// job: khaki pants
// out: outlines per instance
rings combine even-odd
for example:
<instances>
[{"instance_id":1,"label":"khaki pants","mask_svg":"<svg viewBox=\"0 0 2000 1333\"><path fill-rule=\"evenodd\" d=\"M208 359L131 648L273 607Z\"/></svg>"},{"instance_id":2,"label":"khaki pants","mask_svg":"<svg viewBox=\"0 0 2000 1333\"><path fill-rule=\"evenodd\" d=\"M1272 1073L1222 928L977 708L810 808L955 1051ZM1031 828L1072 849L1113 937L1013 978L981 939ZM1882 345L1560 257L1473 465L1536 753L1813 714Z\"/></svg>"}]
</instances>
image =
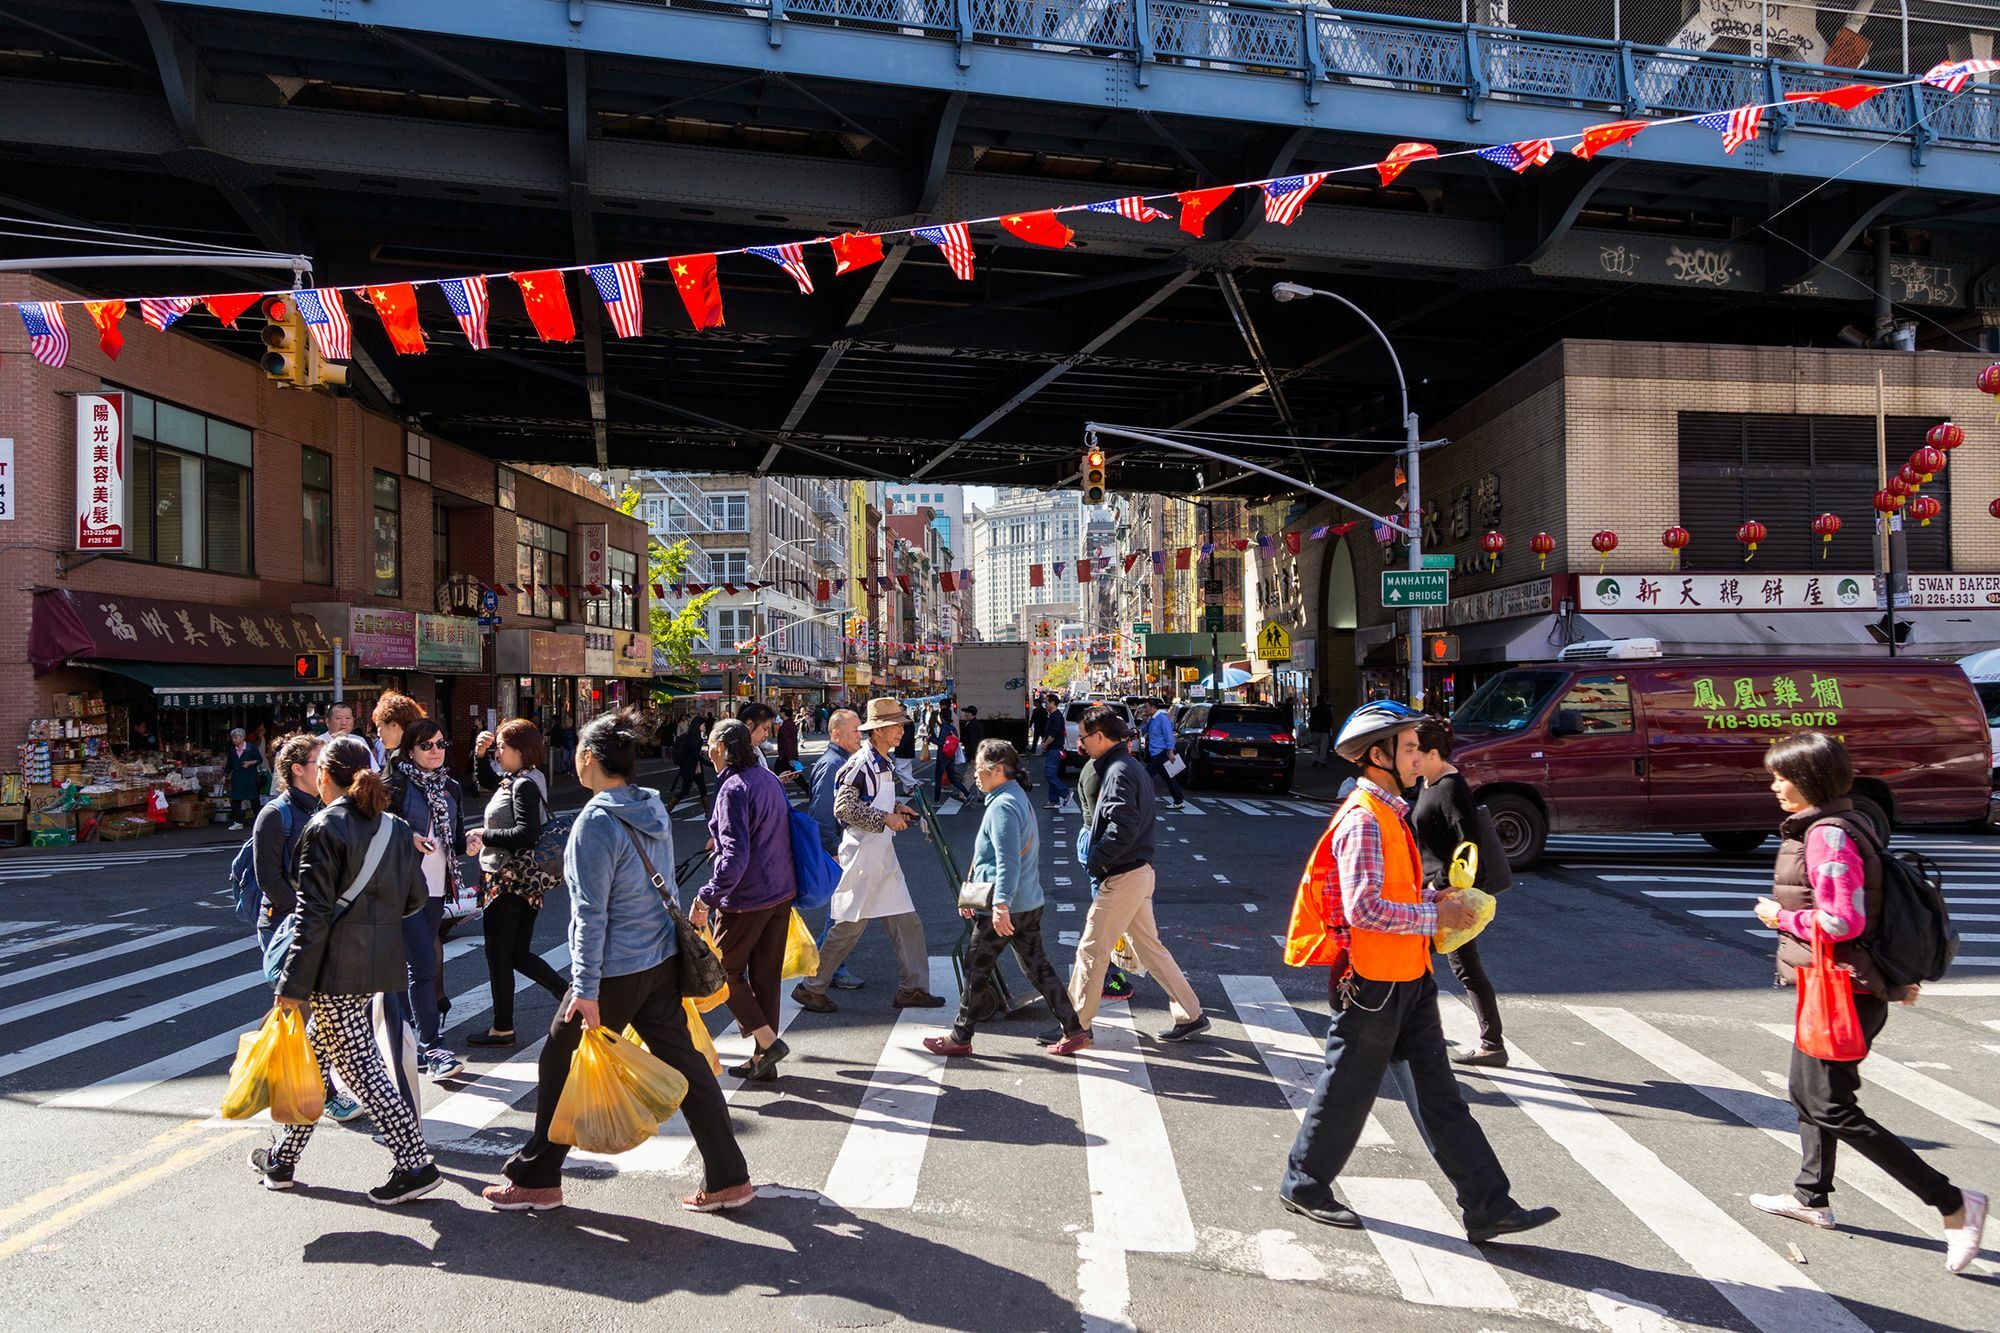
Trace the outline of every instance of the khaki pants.
<instances>
[{"instance_id":1,"label":"khaki pants","mask_svg":"<svg viewBox=\"0 0 2000 1333\"><path fill-rule=\"evenodd\" d=\"M1088 1029L1094 1022L1113 949L1121 935L1127 938L1141 965L1166 991L1175 1023L1190 1022L1202 1013L1201 1004L1159 936L1153 912L1154 868L1145 866L1106 878L1088 912L1076 954L1070 985L1070 996L1083 1027Z\"/></svg>"}]
</instances>

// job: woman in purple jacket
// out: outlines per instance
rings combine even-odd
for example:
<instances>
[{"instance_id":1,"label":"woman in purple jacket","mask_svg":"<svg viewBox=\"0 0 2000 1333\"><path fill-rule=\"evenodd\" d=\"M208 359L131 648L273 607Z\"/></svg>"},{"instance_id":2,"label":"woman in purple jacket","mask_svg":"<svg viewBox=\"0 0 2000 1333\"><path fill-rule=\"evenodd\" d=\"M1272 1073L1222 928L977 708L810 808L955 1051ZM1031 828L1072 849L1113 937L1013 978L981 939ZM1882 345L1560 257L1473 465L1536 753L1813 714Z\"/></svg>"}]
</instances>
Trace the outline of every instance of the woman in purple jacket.
<instances>
[{"instance_id":1,"label":"woman in purple jacket","mask_svg":"<svg viewBox=\"0 0 2000 1333\"><path fill-rule=\"evenodd\" d=\"M709 823L713 856L711 879L700 889L689 919L699 929L714 912L713 932L729 982L727 1006L756 1043L755 1055L727 1072L748 1080L774 1080L778 1063L790 1052L774 1028L779 1016L779 990L796 884L790 837L790 806L779 777L763 765L748 728L737 720L718 721L709 736L708 755L720 777Z\"/></svg>"}]
</instances>

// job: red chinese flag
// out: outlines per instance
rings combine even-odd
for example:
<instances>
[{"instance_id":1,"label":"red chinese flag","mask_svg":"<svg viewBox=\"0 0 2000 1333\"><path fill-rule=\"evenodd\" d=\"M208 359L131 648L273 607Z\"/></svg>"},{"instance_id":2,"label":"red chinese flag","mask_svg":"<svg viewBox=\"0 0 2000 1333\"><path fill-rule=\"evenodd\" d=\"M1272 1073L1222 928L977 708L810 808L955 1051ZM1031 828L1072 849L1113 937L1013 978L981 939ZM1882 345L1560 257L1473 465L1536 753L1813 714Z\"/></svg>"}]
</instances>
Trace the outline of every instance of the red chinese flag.
<instances>
[{"instance_id":1,"label":"red chinese flag","mask_svg":"<svg viewBox=\"0 0 2000 1333\"><path fill-rule=\"evenodd\" d=\"M880 262L884 256L880 235L860 233L844 233L832 239L830 244L836 258L836 276L844 275Z\"/></svg>"},{"instance_id":2,"label":"red chinese flag","mask_svg":"<svg viewBox=\"0 0 2000 1333\"><path fill-rule=\"evenodd\" d=\"M1036 245L1059 249L1065 247L1074 236L1073 230L1060 221L1056 214L1049 209L1021 214L1014 214L1000 218L1003 229L1023 240Z\"/></svg>"},{"instance_id":3,"label":"red chinese flag","mask_svg":"<svg viewBox=\"0 0 2000 1333\"><path fill-rule=\"evenodd\" d=\"M1192 560L1192 547L1183 546L1176 549L1175 556L1175 566L1177 570L1187 570L1191 568Z\"/></svg>"},{"instance_id":4,"label":"red chinese flag","mask_svg":"<svg viewBox=\"0 0 2000 1333\"><path fill-rule=\"evenodd\" d=\"M958 574L953 571L943 571L937 576L940 589L947 593L955 593L958 589Z\"/></svg>"},{"instance_id":5,"label":"red chinese flag","mask_svg":"<svg viewBox=\"0 0 2000 1333\"><path fill-rule=\"evenodd\" d=\"M1884 91L1882 85L1852 84L1830 89L1809 92L1787 91L1784 98L1789 102L1813 102L1835 107L1842 110L1852 110Z\"/></svg>"},{"instance_id":6,"label":"red chinese flag","mask_svg":"<svg viewBox=\"0 0 2000 1333\"><path fill-rule=\"evenodd\" d=\"M1210 213L1228 198L1236 187L1231 185L1180 192L1176 197L1182 206L1178 224L1180 229L1196 237L1203 237L1206 220Z\"/></svg>"},{"instance_id":7,"label":"red chinese flag","mask_svg":"<svg viewBox=\"0 0 2000 1333\"><path fill-rule=\"evenodd\" d=\"M1621 120L1588 127L1583 131L1580 141L1571 148L1570 153L1587 161L1605 149L1628 140L1647 127L1648 122L1643 120Z\"/></svg>"},{"instance_id":8,"label":"red chinese flag","mask_svg":"<svg viewBox=\"0 0 2000 1333\"><path fill-rule=\"evenodd\" d=\"M829 600L831 592L830 579L819 579L816 584L815 600L822 603Z\"/></svg>"},{"instance_id":9,"label":"red chinese flag","mask_svg":"<svg viewBox=\"0 0 2000 1333\"><path fill-rule=\"evenodd\" d=\"M1044 577L1043 566L1039 563L1031 563L1029 570L1029 587L1034 588L1040 588L1044 586Z\"/></svg>"},{"instance_id":10,"label":"red chinese flag","mask_svg":"<svg viewBox=\"0 0 2000 1333\"><path fill-rule=\"evenodd\" d=\"M236 293L202 297L202 302L209 312L225 327L233 329L237 318L261 299L259 293Z\"/></svg>"},{"instance_id":11,"label":"red chinese flag","mask_svg":"<svg viewBox=\"0 0 2000 1333\"><path fill-rule=\"evenodd\" d=\"M1250 545L1249 539L1235 539L1230 543L1239 554L1245 552Z\"/></svg>"},{"instance_id":12,"label":"red chinese flag","mask_svg":"<svg viewBox=\"0 0 2000 1333\"><path fill-rule=\"evenodd\" d=\"M1133 567L1140 558L1140 553L1135 552L1125 555L1123 567L1125 572L1129 574Z\"/></svg>"},{"instance_id":13,"label":"red chinese flag","mask_svg":"<svg viewBox=\"0 0 2000 1333\"><path fill-rule=\"evenodd\" d=\"M564 274L558 270L516 272L510 275L518 286L529 316L542 340L546 342L566 342L575 340L575 327L566 290Z\"/></svg>"},{"instance_id":14,"label":"red chinese flag","mask_svg":"<svg viewBox=\"0 0 2000 1333\"><path fill-rule=\"evenodd\" d=\"M1283 534L1287 550L1294 555L1300 554L1301 548L1301 533L1294 531L1288 531Z\"/></svg>"},{"instance_id":15,"label":"red chinese flag","mask_svg":"<svg viewBox=\"0 0 2000 1333\"><path fill-rule=\"evenodd\" d=\"M670 260L670 268L677 288L694 327L698 330L723 326L724 319L715 254L677 256Z\"/></svg>"},{"instance_id":16,"label":"red chinese flag","mask_svg":"<svg viewBox=\"0 0 2000 1333\"><path fill-rule=\"evenodd\" d=\"M1085 559L1081 559L1076 562L1076 574L1078 583L1087 583L1091 581L1092 575L1092 561Z\"/></svg>"},{"instance_id":17,"label":"red chinese flag","mask_svg":"<svg viewBox=\"0 0 2000 1333\"><path fill-rule=\"evenodd\" d=\"M414 289L410 283L396 283L365 288L367 297L376 310L396 352L405 355L423 354L427 349L418 315Z\"/></svg>"},{"instance_id":18,"label":"red chinese flag","mask_svg":"<svg viewBox=\"0 0 2000 1333\"><path fill-rule=\"evenodd\" d=\"M126 302L121 299L86 303L86 308L99 333L100 348L109 359L116 360L124 342L123 336L117 325L126 312Z\"/></svg>"},{"instance_id":19,"label":"red chinese flag","mask_svg":"<svg viewBox=\"0 0 2000 1333\"><path fill-rule=\"evenodd\" d=\"M894 577L900 590L905 594L909 593L911 580L909 575L905 574L899 574Z\"/></svg>"},{"instance_id":20,"label":"red chinese flag","mask_svg":"<svg viewBox=\"0 0 2000 1333\"><path fill-rule=\"evenodd\" d=\"M1417 142L1407 142L1396 145L1382 161L1377 164L1381 184L1386 187L1415 162L1437 157L1437 150L1432 144Z\"/></svg>"}]
</instances>

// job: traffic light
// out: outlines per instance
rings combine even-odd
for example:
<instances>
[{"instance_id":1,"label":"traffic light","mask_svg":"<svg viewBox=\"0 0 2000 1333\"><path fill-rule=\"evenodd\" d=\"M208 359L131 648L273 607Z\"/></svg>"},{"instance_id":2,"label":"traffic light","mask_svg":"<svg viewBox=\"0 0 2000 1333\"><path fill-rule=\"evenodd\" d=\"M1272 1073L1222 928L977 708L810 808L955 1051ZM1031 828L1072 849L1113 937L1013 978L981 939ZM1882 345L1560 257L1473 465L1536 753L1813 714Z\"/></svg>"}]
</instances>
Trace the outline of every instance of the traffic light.
<instances>
[{"instance_id":1,"label":"traffic light","mask_svg":"<svg viewBox=\"0 0 2000 1333\"><path fill-rule=\"evenodd\" d=\"M1434 633L1425 635L1425 652L1426 662L1431 665L1456 664L1460 659L1460 637L1451 633Z\"/></svg>"},{"instance_id":2,"label":"traffic light","mask_svg":"<svg viewBox=\"0 0 2000 1333\"><path fill-rule=\"evenodd\" d=\"M1087 506L1101 506L1106 500L1106 456L1101 448L1093 446L1085 450L1082 467L1083 503Z\"/></svg>"},{"instance_id":3,"label":"traffic light","mask_svg":"<svg viewBox=\"0 0 2000 1333\"><path fill-rule=\"evenodd\" d=\"M323 653L303 653L295 656L293 667L294 679L301 682L319 682L331 679L330 655Z\"/></svg>"},{"instance_id":4,"label":"traffic light","mask_svg":"<svg viewBox=\"0 0 2000 1333\"><path fill-rule=\"evenodd\" d=\"M259 364L268 377L286 386L306 389L344 387L347 382L347 367L327 362L320 357L312 342L296 303L287 297L271 297L264 304L266 323L262 336L266 350Z\"/></svg>"}]
</instances>

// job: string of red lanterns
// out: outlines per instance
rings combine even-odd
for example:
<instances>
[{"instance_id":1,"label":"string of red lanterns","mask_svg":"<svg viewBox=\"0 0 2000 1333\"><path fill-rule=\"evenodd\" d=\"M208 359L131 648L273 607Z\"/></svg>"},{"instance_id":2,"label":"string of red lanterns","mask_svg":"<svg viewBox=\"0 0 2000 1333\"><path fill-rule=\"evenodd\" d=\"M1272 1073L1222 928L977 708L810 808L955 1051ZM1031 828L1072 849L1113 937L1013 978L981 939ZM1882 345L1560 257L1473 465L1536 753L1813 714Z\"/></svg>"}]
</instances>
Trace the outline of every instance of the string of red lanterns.
<instances>
[{"instance_id":1,"label":"string of red lanterns","mask_svg":"<svg viewBox=\"0 0 2000 1333\"><path fill-rule=\"evenodd\" d=\"M1604 571L1606 559L1616 549L1619 539L1615 532L1607 529L1595 533L1591 540L1592 547L1600 554L1600 574Z\"/></svg>"},{"instance_id":2,"label":"string of red lanterns","mask_svg":"<svg viewBox=\"0 0 2000 1333\"><path fill-rule=\"evenodd\" d=\"M1544 531L1539 531L1532 537L1529 544L1531 551L1539 557L1541 569L1545 570L1547 557L1554 551L1556 543L1552 535ZM2000 508L2000 500L1996 500L1995 506Z\"/></svg>"},{"instance_id":3,"label":"string of red lanterns","mask_svg":"<svg viewBox=\"0 0 2000 1333\"><path fill-rule=\"evenodd\" d=\"M1681 551L1691 542L1691 534L1683 527L1677 524L1666 529L1661 535L1661 543L1670 553L1670 568L1678 570Z\"/></svg>"},{"instance_id":4,"label":"string of red lanterns","mask_svg":"<svg viewBox=\"0 0 2000 1333\"><path fill-rule=\"evenodd\" d=\"M1814 519L1812 526L1814 533L1821 538L1822 545L1821 556L1824 561L1833 538L1841 530L1843 523L1839 516L1831 512L1824 512Z\"/></svg>"},{"instance_id":5,"label":"string of red lanterns","mask_svg":"<svg viewBox=\"0 0 2000 1333\"><path fill-rule=\"evenodd\" d=\"M1765 525L1759 521L1752 519L1740 525L1737 531L1737 541L1746 547L1745 563L1753 559L1758 547L1767 537L1768 531Z\"/></svg>"}]
</instances>

